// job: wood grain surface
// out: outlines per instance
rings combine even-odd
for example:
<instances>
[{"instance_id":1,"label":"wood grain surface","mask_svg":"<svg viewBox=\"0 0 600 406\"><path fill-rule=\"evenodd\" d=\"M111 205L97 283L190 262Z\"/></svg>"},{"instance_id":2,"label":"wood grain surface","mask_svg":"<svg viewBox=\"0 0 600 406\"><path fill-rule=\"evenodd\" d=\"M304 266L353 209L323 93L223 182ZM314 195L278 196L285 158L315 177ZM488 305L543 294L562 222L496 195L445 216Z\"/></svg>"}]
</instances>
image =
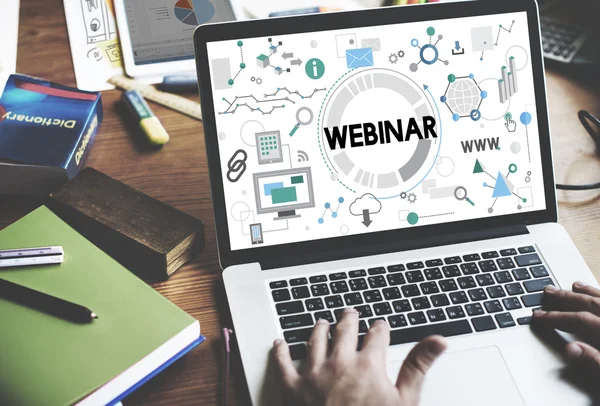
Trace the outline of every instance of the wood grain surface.
<instances>
[{"instance_id":1,"label":"wood grain surface","mask_svg":"<svg viewBox=\"0 0 600 406\"><path fill-rule=\"evenodd\" d=\"M171 136L171 141L161 150L151 149L131 135L131 128L126 125L118 103L122 92L114 90L102 94L105 115L97 138L86 164L204 221L206 232L206 249L196 260L180 269L169 281L153 285L160 293L201 322L202 333L207 337L207 341L167 369L126 399L125 405L141 404L148 405L199 404L210 405L222 402L223 380L223 350L220 338L221 328L231 324L216 248L212 204L207 167L203 128L200 122L152 103L151 107ZM552 127L556 177L558 182L587 182L600 181L600 161L595 155L593 142L579 123L576 112L583 108L600 114L600 102L597 91L556 72L548 71L547 80ZM75 87L75 82L62 1L58 0L21 0L17 71ZM560 221L567 229L595 275L600 276L599 232L600 228L600 192L560 192ZM40 205L37 198L0 196L0 229L8 225ZM232 367L229 396L232 404L247 405L250 401L236 344L232 349ZM199 96L191 94L190 99L197 100Z\"/></svg>"}]
</instances>

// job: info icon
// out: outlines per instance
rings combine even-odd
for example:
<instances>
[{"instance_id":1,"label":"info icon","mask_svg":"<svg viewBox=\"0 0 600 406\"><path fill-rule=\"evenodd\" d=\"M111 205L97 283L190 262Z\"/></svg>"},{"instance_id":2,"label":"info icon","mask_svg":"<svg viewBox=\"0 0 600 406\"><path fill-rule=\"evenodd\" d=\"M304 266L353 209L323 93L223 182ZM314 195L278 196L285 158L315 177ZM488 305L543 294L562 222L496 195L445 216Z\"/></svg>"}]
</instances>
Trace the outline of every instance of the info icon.
<instances>
[{"instance_id":1,"label":"info icon","mask_svg":"<svg viewBox=\"0 0 600 406\"><path fill-rule=\"evenodd\" d=\"M317 58L313 58L306 62L305 69L306 73L308 77L315 80L320 78L324 75L325 71L325 65L321 60Z\"/></svg>"}]
</instances>

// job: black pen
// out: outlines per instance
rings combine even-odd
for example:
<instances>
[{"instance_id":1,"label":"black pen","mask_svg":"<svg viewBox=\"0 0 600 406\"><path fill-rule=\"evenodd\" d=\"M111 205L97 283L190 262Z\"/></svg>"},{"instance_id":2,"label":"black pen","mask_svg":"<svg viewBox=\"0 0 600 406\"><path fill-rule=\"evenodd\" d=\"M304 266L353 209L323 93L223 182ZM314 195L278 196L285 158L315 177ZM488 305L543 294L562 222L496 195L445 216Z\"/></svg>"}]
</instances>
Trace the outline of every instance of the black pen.
<instances>
[{"instance_id":1,"label":"black pen","mask_svg":"<svg viewBox=\"0 0 600 406\"><path fill-rule=\"evenodd\" d=\"M88 308L26 287L0 278L0 297L31 308L77 323L89 323L98 316Z\"/></svg>"}]
</instances>

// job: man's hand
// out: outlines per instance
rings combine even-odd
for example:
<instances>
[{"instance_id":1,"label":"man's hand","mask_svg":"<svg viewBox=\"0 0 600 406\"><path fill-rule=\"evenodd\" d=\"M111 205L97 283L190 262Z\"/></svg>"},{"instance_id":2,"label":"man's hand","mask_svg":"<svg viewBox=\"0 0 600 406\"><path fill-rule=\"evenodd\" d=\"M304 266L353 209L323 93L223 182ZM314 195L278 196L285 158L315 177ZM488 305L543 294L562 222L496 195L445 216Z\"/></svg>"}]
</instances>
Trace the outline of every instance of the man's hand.
<instances>
[{"instance_id":1,"label":"man's hand","mask_svg":"<svg viewBox=\"0 0 600 406\"><path fill-rule=\"evenodd\" d=\"M346 308L342 319L336 326L331 349L328 353L328 342L329 322L321 319L316 324L308 344L308 351L304 373L299 374L292 362L287 344L282 340L275 340L273 354L285 387L297 404L302 405L354 406L373 405L383 406L388 405L418 405L421 389L425 375L435 360L446 348L445 340L439 336L429 337L414 347L407 357L400 371L395 386L389 381L386 371L386 355L390 340L389 328L386 322L378 321L370 329L364 341L361 351L357 353L358 335L358 314L354 309Z\"/></svg>"},{"instance_id":2,"label":"man's hand","mask_svg":"<svg viewBox=\"0 0 600 406\"><path fill-rule=\"evenodd\" d=\"M553 286L546 286L543 298L543 311L534 311L533 316L534 324L541 327L556 329L577 335L582 340L568 344L565 349L565 356L568 362L576 366L594 370L596 373L600 372L600 332L600 290L586 285L577 281L573 286L573 292L558 289Z\"/></svg>"}]
</instances>

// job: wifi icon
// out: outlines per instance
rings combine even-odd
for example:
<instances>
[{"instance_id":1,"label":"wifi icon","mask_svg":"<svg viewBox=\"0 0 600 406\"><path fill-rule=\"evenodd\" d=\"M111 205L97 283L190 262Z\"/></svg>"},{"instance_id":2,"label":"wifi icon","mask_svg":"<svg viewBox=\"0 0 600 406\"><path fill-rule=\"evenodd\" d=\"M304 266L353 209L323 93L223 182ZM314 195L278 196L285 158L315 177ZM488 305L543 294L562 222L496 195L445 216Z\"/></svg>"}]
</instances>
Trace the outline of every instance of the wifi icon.
<instances>
[{"instance_id":1,"label":"wifi icon","mask_svg":"<svg viewBox=\"0 0 600 406\"><path fill-rule=\"evenodd\" d=\"M298 153L298 162L302 162L309 161L309 158L307 153L303 151L299 150Z\"/></svg>"}]
</instances>

